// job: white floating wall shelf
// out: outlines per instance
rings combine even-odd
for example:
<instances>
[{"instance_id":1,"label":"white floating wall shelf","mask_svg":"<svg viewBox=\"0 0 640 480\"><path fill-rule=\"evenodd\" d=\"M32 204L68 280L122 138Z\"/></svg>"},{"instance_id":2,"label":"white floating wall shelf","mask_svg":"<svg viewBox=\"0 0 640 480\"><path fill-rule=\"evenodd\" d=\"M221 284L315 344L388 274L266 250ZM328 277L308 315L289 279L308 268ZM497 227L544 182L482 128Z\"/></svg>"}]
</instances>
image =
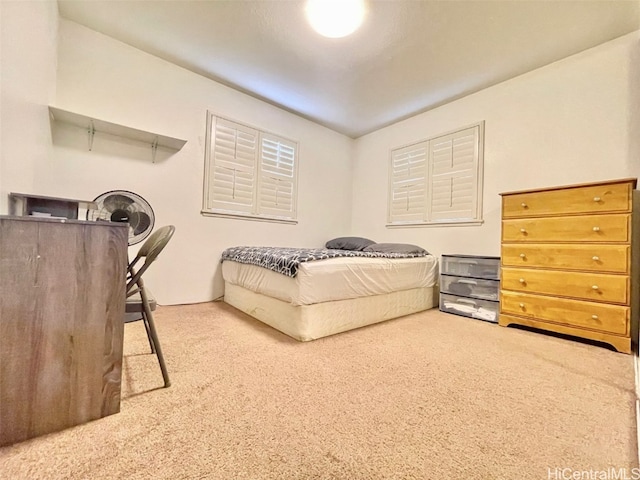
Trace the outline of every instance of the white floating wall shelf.
<instances>
[{"instance_id":1,"label":"white floating wall shelf","mask_svg":"<svg viewBox=\"0 0 640 480\"><path fill-rule=\"evenodd\" d=\"M176 152L180 150L186 143L186 140L180 139L133 128L61 109L56 107L49 106L50 117L53 122L69 124L86 130L88 137L88 149L91 150L93 146L93 140L96 133L103 133L144 143L149 145L151 149L153 159L155 162L155 155L158 148L161 147Z\"/></svg>"}]
</instances>

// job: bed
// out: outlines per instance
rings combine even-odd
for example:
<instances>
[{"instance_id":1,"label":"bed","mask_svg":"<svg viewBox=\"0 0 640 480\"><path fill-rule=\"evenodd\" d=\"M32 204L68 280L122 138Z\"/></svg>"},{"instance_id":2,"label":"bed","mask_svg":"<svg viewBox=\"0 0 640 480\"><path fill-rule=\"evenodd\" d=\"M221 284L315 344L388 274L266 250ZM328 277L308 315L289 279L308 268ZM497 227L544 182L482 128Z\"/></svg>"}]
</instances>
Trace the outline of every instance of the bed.
<instances>
[{"instance_id":1,"label":"bed","mask_svg":"<svg viewBox=\"0 0 640 480\"><path fill-rule=\"evenodd\" d=\"M235 247L224 250L222 257L222 271L225 287L224 302L300 341L309 341L432 308L435 304L434 288L437 282L438 260L425 250L408 252L332 249L307 249L264 247ZM398 251L398 244L374 244L374 248L378 245L391 245Z\"/></svg>"}]
</instances>

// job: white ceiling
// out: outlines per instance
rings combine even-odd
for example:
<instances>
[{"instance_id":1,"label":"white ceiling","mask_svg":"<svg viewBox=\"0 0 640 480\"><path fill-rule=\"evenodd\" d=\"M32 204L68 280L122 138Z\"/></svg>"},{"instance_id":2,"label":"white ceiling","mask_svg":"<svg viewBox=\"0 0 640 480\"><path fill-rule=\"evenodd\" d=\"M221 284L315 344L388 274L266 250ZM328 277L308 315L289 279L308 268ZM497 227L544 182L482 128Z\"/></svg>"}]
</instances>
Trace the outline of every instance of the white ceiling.
<instances>
[{"instance_id":1,"label":"white ceiling","mask_svg":"<svg viewBox=\"0 0 640 480\"><path fill-rule=\"evenodd\" d=\"M351 36L340 39L326 39L313 32L304 18L304 2L300 0L197 0L58 0L61 16L205 76L281 107L354 138L399 120L430 109L628 33L640 29L640 0L612 0L534 1L368 0L368 10L363 26Z\"/></svg>"}]
</instances>

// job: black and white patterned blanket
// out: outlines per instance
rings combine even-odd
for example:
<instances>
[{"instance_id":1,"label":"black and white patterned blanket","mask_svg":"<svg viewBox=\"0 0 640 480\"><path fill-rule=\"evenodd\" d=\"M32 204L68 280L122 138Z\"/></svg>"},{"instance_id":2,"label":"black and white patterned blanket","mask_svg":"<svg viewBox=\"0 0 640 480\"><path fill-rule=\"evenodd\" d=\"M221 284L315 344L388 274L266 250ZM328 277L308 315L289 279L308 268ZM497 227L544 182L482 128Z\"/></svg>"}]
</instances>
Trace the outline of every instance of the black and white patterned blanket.
<instances>
[{"instance_id":1,"label":"black and white patterned blanket","mask_svg":"<svg viewBox=\"0 0 640 480\"><path fill-rule=\"evenodd\" d=\"M239 246L223 250L221 261L228 260L246 264L256 265L292 277L296 276L300 263L311 261L342 257L398 258L411 258L428 256L428 253L390 253L314 248L261 247L251 246Z\"/></svg>"}]
</instances>

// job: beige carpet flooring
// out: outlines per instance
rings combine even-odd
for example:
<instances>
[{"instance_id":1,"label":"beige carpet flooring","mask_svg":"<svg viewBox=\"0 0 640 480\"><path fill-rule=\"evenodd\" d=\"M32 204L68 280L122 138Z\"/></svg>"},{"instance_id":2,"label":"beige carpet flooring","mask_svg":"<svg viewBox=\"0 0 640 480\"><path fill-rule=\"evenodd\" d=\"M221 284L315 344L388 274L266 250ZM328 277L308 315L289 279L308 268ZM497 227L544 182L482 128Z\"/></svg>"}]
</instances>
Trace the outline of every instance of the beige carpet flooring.
<instances>
[{"instance_id":1,"label":"beige carpet flooring","mask_svg":"<svg viewBox=\"0 0 640 480\"><path fill-rule=\"evenodd\" d=\"M155 357L146 354L148 346L141 322L126 325L122 412L90 423L0 449L0 479L351 479L548 479L558 469L568 472L637 468L637 449L633 357L595 346L441 313L436 309L308 343L297 342L220 302L194 305L158 308L156 319L173 385L164 390Z\"/></svg>"}]
</instances>

